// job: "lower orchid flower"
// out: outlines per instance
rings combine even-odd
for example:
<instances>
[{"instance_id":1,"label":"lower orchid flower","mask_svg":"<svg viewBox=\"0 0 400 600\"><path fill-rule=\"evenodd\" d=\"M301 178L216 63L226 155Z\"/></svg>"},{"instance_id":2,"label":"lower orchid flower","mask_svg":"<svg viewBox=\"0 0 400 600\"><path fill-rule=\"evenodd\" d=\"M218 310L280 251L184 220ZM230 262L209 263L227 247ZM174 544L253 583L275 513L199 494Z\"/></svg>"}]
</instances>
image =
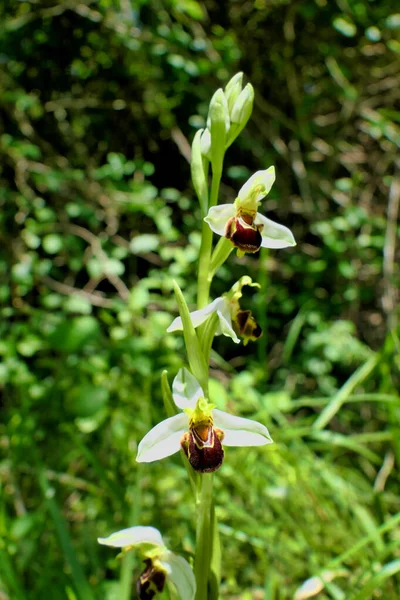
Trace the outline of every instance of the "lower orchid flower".
<instances>
[{"instance_id":1,"label":"lower orchid flower","mask_svg":"<svg viewBox=\"0 0 400 600\"><path fill-rule=\"evenodd\" d=\"M183 412L166 419L154 427L142 440L138 446L137 462L151 462L162 459L175 453L182 449L185 453L191 465L195 470L203 473L216 471L222 464L224 456L222 445L229 446L258 446L273 443L266 427L260 423L252 420L231 415L218 409L206 399L203 390L194 376L186 369L182 367L173 381L173 399L175 403Z\"/></svg>"},{"instance_id":2,"label":"lower orchid flower","mask_svg":"<svg viewBox=\"0 0 400 600\"><path fill-rule=\"evenodd\" d=\"M253 287L260 287L258 283L253 283L249 276L242 276L233 286L229 292L221 297L217 298L202 309L191 312L190 315L192 323L195 328L204 323L213 313L217 314L219 322L215 335L224 335L231 338L236 343L240 343L239 335L243 340L245 345L251 340L256 340L260 338L262 334L262 329L257 323L250 310L242 310L240 306L239 300L242 296L242 288L247 285ZM171 332L183 329L182 319L178 316L168 328L166 332Z\"/></svg>"},{"instance_id":3,"label":"lower orchid flower","mask_svg":"<svg viewBox=\"0 0 400 600\"><path fill-rule=\"evenodd\" d=\"M214 232L229 239L238 250L238 254L253 253L258 251L262 247L278 249L296 245L293 235L288 228L269 219L258 212L259 203L269 192L275 180L275 170L273 166L266 170L256 172L240 189L238 196L233 204L225 204L211 207L205 220Z\"/></svg>"},{"instance_id":4,"label":"lower orchid flower","mask_svg":"<svg viewBox=\"0 0 400 600\"><path fill-rule=\"evenodd\" d=\"M146 567L137 580L136 590L139 600L151 600L159 593L163 591L167 578L174 584L181 600L194 600L196 589L195 577L191 567L185 559L167 549L160 533L156 528L136 526L121 530L112 534L106 538L98 538L99 544L120 548L125 552L137 547L143 556Z\"/></svg>"}]
</instances>

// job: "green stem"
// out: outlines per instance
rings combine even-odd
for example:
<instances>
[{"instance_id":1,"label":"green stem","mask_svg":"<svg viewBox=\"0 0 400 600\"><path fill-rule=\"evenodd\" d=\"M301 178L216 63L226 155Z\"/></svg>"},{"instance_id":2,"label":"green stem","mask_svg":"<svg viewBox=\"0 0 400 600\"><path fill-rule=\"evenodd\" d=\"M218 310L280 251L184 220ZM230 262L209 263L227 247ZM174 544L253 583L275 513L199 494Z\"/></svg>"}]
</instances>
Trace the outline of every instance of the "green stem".
<instances>
[{"instance_id":1,"label":"green stem","mask_svg":"<svg viewBox=\"0 0 400 600\"><path fill-rule=\"evenodd\" d=\"M213 564L213 574L211 572L211 562L213 554L217 554L212 562L219 565L219 539L213 503L213 474L201 474L200 479L200 488L197 494L196 502L197 516L195 564L194 568L197 587L196 600L217 600L219 584L219 569ZM208 303L213 273L210 277L210 268L212 251L213 233L208 224L203 221L202 228L202 238L199 257L197 303L198 310L205 307ZM202 344L202 352L208 366L211 346L218 320L214 318L204 330L201 326L197 335ZM218 202L219 190L222 173L222 161L219 169L213 169L209 207L215 206Z\"/></svg>"},{"instance_id":2,"label":"green stem","mask_svg":"<svg viewBox=\"0 0 400 600\"><path fill-rule=\"evenodd\" d=\"M213 474L202 474L201 478L200 489L197 496L196 506L197 510L196 550L195 563L194 568L197 588L196 595L196 600L210 600L208 591L209 587L210 565L213 541L213 526L214 519L212 518L213 496Z\"/></svg>"},{"instance_id":3,"label":"green stem","mask_svg":"<svg viewBox=\"0 0 400 600\"><path fill-rule=\"evenodd\" d=\"M202 227L202 238L199 257L198 282L197 303L199 309L200 309L207 305L209 298L209 293L212 279L209 279L209 275L212 247L213 233L208 224L203 220ZM210 207L217 205L222 171L213 171L210 199Z\"/></svg>"}]
</instances>

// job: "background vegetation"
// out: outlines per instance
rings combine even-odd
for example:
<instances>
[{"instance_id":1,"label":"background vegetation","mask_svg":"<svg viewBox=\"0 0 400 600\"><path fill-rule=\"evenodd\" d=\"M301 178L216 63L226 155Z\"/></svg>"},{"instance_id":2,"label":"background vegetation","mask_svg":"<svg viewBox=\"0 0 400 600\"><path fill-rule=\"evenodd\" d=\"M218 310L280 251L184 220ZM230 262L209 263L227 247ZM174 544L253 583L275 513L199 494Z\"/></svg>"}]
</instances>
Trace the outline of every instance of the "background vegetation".
<instances>
[{"instance_id":1,"label":"background vegetation","mask_svg":"<svg viewBox=\"0 0 400 600\"><path fill-rule=\"evenodd\" d=\"M119 600L128 585L132 559L121 561L95 541L98 536L135 523L157 525L175 550L194 551L194 522L190 490L179 457L143 467L135 463L137 442L164 415L159 384L161 369L168 368L171 378L183 362L181 337L164 334L176 310L170 283L175 277L193 302L194 269L199 243L200 215L190 183L188 160L193 135L204 123L211 94L240 69L257 90L252 120L228 154L221 200L230 202L251 172L275 164L278 179L264 205L270 216L292 228L298 243L297 248L238 259L232 256L213 287L213 296L220 295L245 273L262 283L261 291L247 298L265 331L261 341L245 348L220 337L213 356L213 395L219 406L267 423L276 444L269 449L231 449L217 478L218 510L223 546L223 599L289 600L304 580L328 569L333 579L317 597L336 600L395 599L400 597L399 394L399 274L400 16L397 3L390 0L64 0L3 1L0 5L0 214L2 253L0 260L0 387L3 395L0 434L0 599Z\"/></svg>"}]
</instances>

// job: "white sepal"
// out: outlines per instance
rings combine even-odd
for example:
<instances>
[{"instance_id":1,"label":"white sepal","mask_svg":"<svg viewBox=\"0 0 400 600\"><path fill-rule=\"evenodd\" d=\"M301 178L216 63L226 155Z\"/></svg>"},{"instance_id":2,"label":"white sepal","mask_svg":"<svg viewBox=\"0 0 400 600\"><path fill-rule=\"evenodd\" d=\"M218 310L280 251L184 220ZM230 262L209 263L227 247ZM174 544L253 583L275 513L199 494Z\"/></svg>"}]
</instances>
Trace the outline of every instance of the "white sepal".
<instances>
[{"instance_id":1,"label":"white sepal","mask_svg":"<svg viewBox=\"0 0 400 600\"><path fill-rule=\"evenodd\" d=\"M204 397L204 393L196 378L185 368L181 368L175 378L172 385L173 399L176 406L182 410L189 408L194 409L199 398Z\"/></svg>"},{"instance_id":2,"label":"white sepal","mask_svg":"<svg viewBox=\"0 0 400 600\"><path fill-rule=\"evenodd\" d=\"M139 462L151 462L162 459L175 453L180 450L180 440L183 434L187 430L188 418L184 412L164 420L150 430L144 437L139 444L138 449L138 453L136 459Z\"/></svg>"},{"instance_id":3,"label":"white sepal","mask_svg":"<svg viewBox=\"0 0 400 600\"><path fill-rule=\"evenodd\" d=\"M287 227L277 223L258 213L255 219L255 225L262 224L263 228L260 232L262 237L262 241L261 245L262 247L278 249L296 245L296 242L292 233Z\"/></svg>"},{"instance_id":4,"label":"white sepal","mask_svg":"<svg viewBox=\"0 0 400 600\"><path fill-rule=\"evenodd\" d=\"M202 309L191 312L190 315L193 327L197 327L206 321L211 314L215 312L220 308L221 302L223 302L223 298L217 298L211 303ZM183 329L182 320L180 317L176 317L168 328L167 331L168 333Z\"/></svg>"},{"instance_id":5,"label":"white sepal","mask_svg":"<svg viewBox=\"0 0 400 600\"><path fill-rule=\"evenodd\" d=\"M228 446L258 446L273 443L269 433L266 427L257 421L235 416L214 408L213 412L214 426L223 430L225 435L222 444Z\"/></svg>"},{"instance_id":6,"label":"white sepal","mask_svg":"<svg viewBox=\"0 0 400 600\"><path fill-rule=\"evenodd\" d=\"M236 343L240 343L240 341L232 327L232 322L230 304L228 299L223 297L219 297L202 309L194 311L190 313L191 322L195 328L204 323L208 319L210 315L216 312L219 320L218 326L216 331L216 335L224 335L231 338ZM182 320L180 317L176 317L166 331L171 332L183 329ZM186 408L181 406L175 402L179 408Z\"/></svg>"},{"instance_id":7,"label":"white sepal","mask_svg":"<svg viewBox=\"0 0 400 600\"><path fill-rule=\"evenodd\" d=\"M196 591L196 583L193 571L188 562L182 557L173 553L168 551L162 558L161 562L168 572L168 579L175 585L180 599L183 600L194 600Z\"/></svg>"},{"instance_id":8,"label":"white sepal","mask_svg":"<svg viewBox=\"0 0 400 600\"><path fill-rule=\"evenodd\" d=\"M98 542L103 545L114 547L122 548L126 546L134 546L142 544L151 544L155 546L164 547L164 543L161 534L156 528L147 526L135 526L118 531L105 538L98 538Z\"/></svg>"},{"instance_id":9,"label":"white sepal","mask_svg":"<svg viewBox=\"0 0 400 600\"><path fill-rule=\"evenodd\" d=\"M210 208L207 215L204 220L206 221L212 230L212 231L221 236L225 235L226 226L229 220L233 217L235 217L236 211L234 204L221 204L223 205L215 206Z\"/></svg>"}]
</instances>

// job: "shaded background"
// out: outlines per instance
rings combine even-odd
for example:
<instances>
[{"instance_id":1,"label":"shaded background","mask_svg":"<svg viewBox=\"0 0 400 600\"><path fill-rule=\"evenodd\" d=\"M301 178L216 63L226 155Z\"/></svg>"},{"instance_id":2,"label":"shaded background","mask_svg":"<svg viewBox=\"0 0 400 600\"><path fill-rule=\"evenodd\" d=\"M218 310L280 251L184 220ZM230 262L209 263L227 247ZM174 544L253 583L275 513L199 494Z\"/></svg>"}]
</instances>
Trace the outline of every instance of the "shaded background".
<instances>
[{"instance_id":1,"label":"shaded background","mask_svg":"<svg viewBox=\"0 0 400 600\"><path fill-rule=\"evenodd\" d=\"M230 449L215 484L223 547L222 599L290 599L303 580L327 568L336 576L318 598L399 598L400 539L394 528L400 507L397 461L399 454L398 248L400 111L400 16L397 2L357 0L262 0L228 1L162 0L26 1L3 0L0 7L0 213L2 255L0 259L0 385L2 390L0 535L0 598L120 600L120 564L112 551L97 546L96 537L135 523L157 525L176 551L193 552L194 520L190 490L179 457L139 468L135 462L137 441L164 416L159 386L160 370L167 368L172 378L184 359L181 336L164 333L177 310L170 283L176 278L190 303L194 301L196 259L200 241L200 213L190 182L188 159L194 132L205 123L210 95L240 69L257 90L253 117L227 155L220 201L233 202L238 189L254 171L275 164L278 179L263 206L268 215L291 228L299 245L292 249L230 259L213 284L213 297L225 292L241 275L250 274L263 288L246 299L265 332L261 340L244 348L218 338L212 360L212 393L219 407L266 422L276 443L271 449ZM121 576L125 586L130 572L125 562Z\"/></svg>"}]
</instances>

